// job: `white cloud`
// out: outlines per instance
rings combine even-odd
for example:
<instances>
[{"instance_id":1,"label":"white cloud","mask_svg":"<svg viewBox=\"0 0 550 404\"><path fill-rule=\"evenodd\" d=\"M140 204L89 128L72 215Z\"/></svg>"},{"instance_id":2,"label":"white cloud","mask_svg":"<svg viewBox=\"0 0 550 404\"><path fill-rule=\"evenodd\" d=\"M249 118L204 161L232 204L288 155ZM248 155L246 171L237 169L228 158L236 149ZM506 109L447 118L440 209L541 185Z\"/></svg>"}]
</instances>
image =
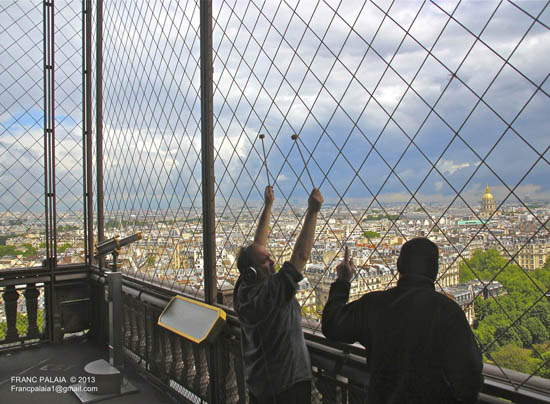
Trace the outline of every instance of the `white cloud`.
<instances>
[{"instance_id":1,"label":"white cloud","mask_svg":"<svg viewBox=\"0 0 550 404\"><path fill-rule=\"evenodd\" d=\"M462 169L470 167L472 165L469 163L456 163L452 160L442 160L437 164L438 168L443 174L447 174L452 175L456 172Z\"/></svg>"}]
</instances>

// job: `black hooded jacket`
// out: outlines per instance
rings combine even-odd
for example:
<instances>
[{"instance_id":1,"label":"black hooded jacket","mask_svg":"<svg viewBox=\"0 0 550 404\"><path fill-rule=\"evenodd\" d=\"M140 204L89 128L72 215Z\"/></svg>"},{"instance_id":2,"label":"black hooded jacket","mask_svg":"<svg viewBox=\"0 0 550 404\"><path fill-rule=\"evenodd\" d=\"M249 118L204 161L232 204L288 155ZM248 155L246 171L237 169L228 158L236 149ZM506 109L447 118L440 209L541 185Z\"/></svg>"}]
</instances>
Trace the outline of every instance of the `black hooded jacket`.
<instances>
[{"instance_id":1,"label":"black hooded jacket","mask_svg":"<svg viewBox=\"0 0 550 404\"><path fill-rule=\"evenodd\" d=\"M366 348L368 369L371 376L368 385L368 403L401 404L412 403L433 404L452 403L475 403L481 387L482 360L480 352L464 313L458 304L443 294L436 292L432 279L419 275L402 275L396 287L387 290L368 293L358 300L347 304L351 283L340 280L335 281L331 286L329 298L323 312L322 331L327 338L347 343L359 342Z\"/></svg>"}]
</instances>

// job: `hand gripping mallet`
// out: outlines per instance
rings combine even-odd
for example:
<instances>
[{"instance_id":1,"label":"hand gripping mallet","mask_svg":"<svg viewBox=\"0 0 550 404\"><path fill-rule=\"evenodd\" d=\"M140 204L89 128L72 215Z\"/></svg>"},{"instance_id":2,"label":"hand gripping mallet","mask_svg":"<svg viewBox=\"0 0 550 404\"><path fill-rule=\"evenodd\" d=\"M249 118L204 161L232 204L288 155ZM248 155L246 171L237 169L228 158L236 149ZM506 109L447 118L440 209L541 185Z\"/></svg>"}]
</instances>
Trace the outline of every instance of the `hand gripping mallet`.
<instances>
[{"instance_id":1,"label":"hand gripping mallet","mask_svg":"<svg viewBox=\"0 0 550 404\"><path fill-rule=\"evenodd\" d=\"M264 159L264 164L266 172L267 182L268 186L270 186L269 173L267 164L267 160L265 151L264 142L265 135L264 134L260 134L259 137L261 140L263 153Z\"/></svg>"},{"instance_id":2,"label":"hand gripping mallet","mask_svg":"<svg viewBox=\"0 0 550 404\"><path fill-rule=\"evenodd\" d=\"M315 187L314 183L307 166L303 155L300 148L298 140L298 136L297 134L293 134L292 136L291 134L291 139L295 141L300 155L302 159L304 166L311 182L313 187L315 188Z\"/></svg>"}]
</instances>

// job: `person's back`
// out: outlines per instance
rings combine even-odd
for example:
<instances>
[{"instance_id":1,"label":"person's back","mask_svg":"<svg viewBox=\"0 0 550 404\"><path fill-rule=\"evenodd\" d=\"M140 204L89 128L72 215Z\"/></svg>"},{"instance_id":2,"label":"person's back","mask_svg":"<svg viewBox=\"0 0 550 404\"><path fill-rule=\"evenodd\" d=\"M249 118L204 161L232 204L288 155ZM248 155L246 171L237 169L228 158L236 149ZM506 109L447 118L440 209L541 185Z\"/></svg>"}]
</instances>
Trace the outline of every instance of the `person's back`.
<instances>
[{"instance_id":1,"label":"person's back","mask_svg":"<svg viewBox=\"0 0 550 404\"><path fill-rule=\"evenodd\" d=\"M467 326L463 312L457 304L445 296L435 291L432 282L428 279L410 275L401 277L398 286L385 292L367 294L364 298L365 318L369 319L365 326L359 342L367 348L367 361L371 376L368 402L395 403L415 402L420 403L438 403L455 402L453 398L454 394L446 377L446 373L453 372L453 364L448 362L456 355L475 355L472 359L476 361L477 351L464 352L462 345L471 345L470 336L460 332ZM466 342L457 344L459 340L466 338Z\"/></svg>"},{"instance_id":2,"label":"person's back","mask_svg":"<svg viewBox=\"0 0 550 404\"><path fill-rule=\"evenodd\" d=\"M301 326L301 312L295 293L302 276L290 263L286 263L279 272L261 281L239 278L235 288L234 301L235 310L240 320L241 330L241 346L246 375L250 389L256 398L262 398L271 404L278 401L264 397L274 396L298 382L312 379L311 364Z\"/></svg>"},{"instance_id":3,"label":"person's back","mask_svg":"<svg viewBox=\"0 0 550 404\"><path fill-rule=\"evenodd\" d=\"M349 279L340 279L333 283L328 301L323 314L323 332L327 338L349 343L360 342L366 349L370 376L368 394L368 403L475 403L480 388L481 356L468 323L460 306L444 295L435 291L434 284L435 275L427 276L416 273L401 273L397 287L384 291L368 293L357 301L346 305L350 286ZM400 266L403 272L403 261Z\"/></svg>"}]
</instances>

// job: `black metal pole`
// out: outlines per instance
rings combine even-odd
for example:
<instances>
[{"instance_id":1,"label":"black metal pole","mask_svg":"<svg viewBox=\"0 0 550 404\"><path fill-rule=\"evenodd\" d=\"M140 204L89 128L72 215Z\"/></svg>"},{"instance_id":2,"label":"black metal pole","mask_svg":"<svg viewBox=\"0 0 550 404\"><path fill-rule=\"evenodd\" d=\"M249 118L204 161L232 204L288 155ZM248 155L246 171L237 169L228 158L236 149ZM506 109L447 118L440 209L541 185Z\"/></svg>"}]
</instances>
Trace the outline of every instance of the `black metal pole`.
<instances>
[{"instance_id":1,"label":"black metal pole","mask_svg":"<svg viewBox=\"0 0 550 404\"><path fill-rule=\"evenodd\" d=\"M102 110L103 106L102 93L102 88L103 78L102 80L103 48L103 0L97 0L96 9L96 171L97 213L97 222L98 244L105 239L104 230L104 194L103 171L103 128L102 121L103 117ZM100 267L104 267L104 256L98 259Z\"/></svg>"},{"instance_id":2,"label":"black metal pole","mask_svg":"<svg viewBox=\"0 0 550 404\"><path fill-rule=\"evenodd\" d=\"M217 295L216 251L215 238L215 198L214 185L215 181L214 170L213 106L213 70L212 47L212 0L200 0L200 44L201 54L200 58L201 78L201 146L202 168L202 193L203 215L203 252L205 301L209 304L215 304ZM215 343L208 351L209 360L210 382L209 390L210 402L214 404L223 402L223 396L220 390L223 385L222 378L222 369L219 352L219 346Z\"/></svg>"},{"instance_id":3,"label":"black metal pole","mask_svg":"<svg viewBox=\"0 0 550 404\"><path fill-rule=\"evenodd\" d=\"M82 180L83 187L82 191L83 199L83 220L84 252L84 258L86 265L89 265L88 238L87 230L88 228L87 205L87 200L86 165L86 107L86 91L85 87L86 77L86 51L85 53L86 45L86 38L85 31L86 23L85 0L82 0L82 13L81 11L82 18L81 24L82 28L82 171L83 169Z\"/></svg>"},{"instance_id":4,"label":"black metal pole","mask_svg":"<svg viewBox=\"0 0 550 404\"><path fill-rule=\"evenodd\" d=\"M212 53L212 0L201 0L200 5L201 65L201 126L202 146L201 150L202 162L202 192L203 214L203 251L205 278L205 299L207 304L215 304L217 292L216 276L215 216L214 167L213 112L213 76Z\"/></svg>"},{"instance_id":5,"label":"black metal pole","mask_svg":"<svg viewBox=\"0 0 550 404\"><path fill-rule=\"evenodd\" d=\"M85 0L85 51L85 102L85 139L86 157L85 162L87 211L87 223L88 227L87 231L88 235L87 240L87 264L90 265L93 263L93 249L94 245L93 224L93 178L92 157L93 153L92 146L92 78L91 74L92 66L92 51L91 47L92 43L92 34L91 25L92 21L91 8L92 7L91 0Z\"/></svg>"},{"instance_id":6,"label":"black metal pole","mask_svg":"<svg viewBox=\"0 0 550 404\"><path fill-rule=\"evenodd\" d=\"M50 274L50 281L46 289L47 293L47 321L48 333L50 340L56 340L55 312L56 308L55 287L56 251L56 201L55 178L55 65L55 47L54 36L55 32L54 19L55 9L53 0L43 2L44 68L44 174L45 196L45 222L46 244L46 259L44 264Z\"/></svg>"}]
</instances>

